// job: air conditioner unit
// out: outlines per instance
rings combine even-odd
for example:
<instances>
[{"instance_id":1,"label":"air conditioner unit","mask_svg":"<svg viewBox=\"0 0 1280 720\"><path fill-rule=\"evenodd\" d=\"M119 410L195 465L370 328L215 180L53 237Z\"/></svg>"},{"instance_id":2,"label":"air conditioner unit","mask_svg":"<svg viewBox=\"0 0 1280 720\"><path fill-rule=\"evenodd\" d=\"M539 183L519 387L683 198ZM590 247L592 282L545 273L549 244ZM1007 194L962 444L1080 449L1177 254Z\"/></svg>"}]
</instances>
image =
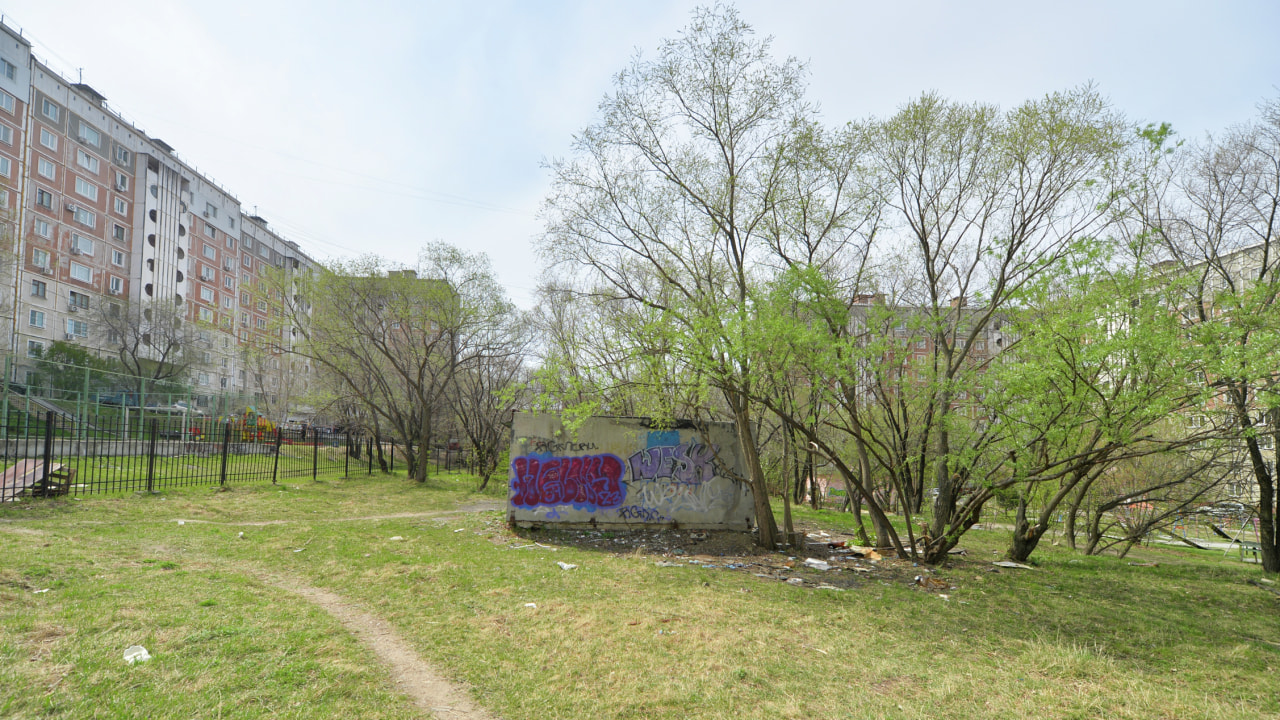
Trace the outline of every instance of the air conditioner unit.
<instances>
[{"instance_id":1,"label":"air conditioner unit","mask_svg":"<svg viewBox=\"0 0 1280 720\"><path fill-rule=\"evenodd\" d=\"M51 267L43 266L39 270L44 274L49 275L53 275L53 270Z\"/></svg>"},{"instance_id":2,"label":"air conditioner unit","mask_svg":"<svg viewBox=\"0 0 1280 720\"><path fill-rule=\"evenodd\" d=\"M74 305L69 305L67 309L69 313L75 313L79 311L79 310L78 306Z\"/></svg>"},{"instance_id":3,"label":"air conditioner unit","mask_svg":"<svg viewBox=\"0 0 1280 720\"><path fill-rule=\"evenodd\" d=\"M210 215L208 211L204 211L202 214L204 218L208 218L211 216Z\"/></svg>"},{"instance_id":4,"label":"air conditioner unit","mask_svg":"<svg viewBox=\"0 0 1280 720\"><path fill-rule=\"evenodd\" d=\"M65 211L70 212L75 212L79 209L75 204L68 203L64 205Z\"/></svg>"},{"instance_id":5,"label":"air conditioner unit","mask_svg":"<svg viewBox=\"0 0 1280 720\"><path fill-rule=\"evenodd\" d=\"M64 339L67 340L74 340L76 336L74 334L70 333L65 333L64 335Z\"/></svg>"},{"instance_id":6,"label":"air conditioner unit","mask_svg":"<svg viewBox=\"0 0 1280 720\"><path fill-rule=\"evenodd\" d=\"M82 251L77 247L73 246L70 250L71 255L81 255Z\"/></svg>"},{"instance_id":7,"label":"air conditioner unit","mask_svg":"<svg viewBox=\"0 0 1280 720\"><path fill-rule=\"evenodd\" d=\"M118 181L115 185L115 189L122 192L127 189L124 183Z\"/></svg>"}]
</instances>

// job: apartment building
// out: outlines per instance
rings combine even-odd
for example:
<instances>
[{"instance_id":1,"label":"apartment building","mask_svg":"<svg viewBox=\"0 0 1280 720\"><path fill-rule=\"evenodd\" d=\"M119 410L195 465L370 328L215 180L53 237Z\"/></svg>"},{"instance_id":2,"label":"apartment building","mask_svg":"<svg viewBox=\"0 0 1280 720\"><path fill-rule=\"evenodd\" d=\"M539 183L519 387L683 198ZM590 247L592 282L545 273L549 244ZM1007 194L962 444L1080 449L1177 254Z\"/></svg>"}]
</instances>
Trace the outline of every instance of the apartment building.
<instances>
[{"instance_id":1,"label":"apartment building","mask_svg":"<svg viewBox=\"0 0 1280 720\"><path fill-rule=\"evenodd\" d=\"M0 265L7 350L18 358L34 358L54 341L72 342L106 358L118 354L121 338L100 319L129 305L145 313L176 313L183 321L184 341L195 356L188 380L203 405L219 394L249 395L263 403L280 406L282 393L296 397L309 382L310 368L281 360L295 336L273 319L275 297L258 286L269 271L286 273L311 272L316 263L294 243L274 232L262 217L243 214L240 200L180 158L169 144L141 130L110 107L105 96L86 84L68 80L36 58L19 31L0 23L0 210L10 254ZM31 369L19 362L14 381L22 382Z\"/></svg>"}]
</instances>

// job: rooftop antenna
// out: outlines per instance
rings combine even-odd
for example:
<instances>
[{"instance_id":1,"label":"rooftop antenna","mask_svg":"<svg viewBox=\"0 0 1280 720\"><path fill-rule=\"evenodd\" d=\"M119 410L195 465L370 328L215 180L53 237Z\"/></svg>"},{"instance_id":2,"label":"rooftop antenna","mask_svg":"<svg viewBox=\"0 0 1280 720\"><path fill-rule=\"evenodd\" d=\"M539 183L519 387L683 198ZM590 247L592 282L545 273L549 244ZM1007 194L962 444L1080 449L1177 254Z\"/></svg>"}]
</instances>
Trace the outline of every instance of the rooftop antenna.
<instances>
[{"instance_id":1,"label":"rooftop antenna","mask_svg":"<svg viewBox=\"0 0 1280 720\"><path fill-rule=\"evenodd\" d=\"M83 68L78 68L78 84L83 84Z\"/></svg>"}]
</instances>

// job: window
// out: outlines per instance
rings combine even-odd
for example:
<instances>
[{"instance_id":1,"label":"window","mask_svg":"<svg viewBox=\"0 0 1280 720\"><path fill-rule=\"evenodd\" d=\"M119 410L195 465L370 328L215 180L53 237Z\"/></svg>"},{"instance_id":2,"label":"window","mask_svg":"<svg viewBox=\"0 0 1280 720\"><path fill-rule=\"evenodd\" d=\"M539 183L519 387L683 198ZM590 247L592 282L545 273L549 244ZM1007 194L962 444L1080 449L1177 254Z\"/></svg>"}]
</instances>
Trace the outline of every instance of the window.
<instances>
[{"instance_id":1,"label":"window","mask_svg":"<svg viewBox=\"0 0 1280 720\"><path fill-rule=\"evenodd\" d=\"M109 281L109 292L114 295L119 295L123 293L123 278L112 276Z\"/></svg>"},{"instance_id":2,"label":"window","mask_svg":"<svg viewBox=\"0 0 1280 720\"><path fill-rule=\"evenodd\" d=\"M66 324L66 333L70 336L77 338L88 338L88 323L84 321L72 319L67 319Z\"/></svg>"},{"instance_id":3,"label":"window","mask_svg":"<svg viewBox=\"0 0 1280 720\"><path fill-rule=\"evenodd\" d=\"M207 302L215 302L215 293L211 288L207 287L201 287L200 291L201 299Z\"/></svg>"},{"instance_id":4,"label":"window","mask_svg":"<svg viewBox=\"0 0 1280 720\"><path fill-rule=\"evenodd\" d=\"M72 232L72 239L71 246L73 254L80 254L88 256L93 256L94 252L94 245L93 240Z\"/></svg>"},{"instance_id":5,"label":"window","mask_svg":"<svg viewBox=\"0 0 1280 720\"><path fill-rule=\"evenodd\" d=\"M77 149L77 164L95 174L99 172L99 160L82 149Z\"/></svg>"},{"instance_id":6,"label":"window","mask_svg":"<svg viewBox=\"0 0 1280 720\"><path fill-rule=\"evenodd\" d=\"M78 130L78 136L79 140L86 142L95 146L101 145L101 134L95 129L85 124L81 123Z\"/></svg>"},{"instance_id":7,"label":"window","mask_svg":"<svg viewBox=\"0 0 1280 720\"><path fill-rule=\"evenodd\" d=\"M41 311L33 309L29 311L29 326L35 328L45 328L45 313Z\"/></svg>"},{"instance_id":8,"label":"window","mask_svg":"<svg viewBox=\"0 0 1280 720\"><path fill-rule=\"evenodd\" d=\"M92 282L92 270L88 267L72 261L70 264L70 276L72 279L87 283Z\"/></svg>"},{"instance_id":9,"label":"window","mask_svg":"<svg viewBox=\"0 0 1280 720\"><path fill-rule=\"evenodd\" d=\"M207 265L201 264L200 267L200 279L207 281L212 281L215 277L215 271Z\"/></svg>"},{"instance_id":10,"label":"window","mask_svg":"<svg viewBox=\"0 0 1280 720\"><path fill-rule=\"evenodd\" d=\"M211 225L206 223L204 227L204 231L207 236L211 238L216 238L216 229Z\"/></svg>"},{"instance_id":11,"label":"window","mask_svg":"<svg viewBox=\"0 0 1280 720\"><path fill-rule=\"evenodd\" d=\"M229 310L234 308L233 307L234 302L232 297L228 296L224 296L223 300L223 304L224 308Z\"/></svg>"},{"instance_id":12,"label":"window","mask_svg":"<svg viewBox=\"0 0 1280 720\"><path fill-rule=\"evenodd\" d=\"M240 316L240 321L242 325L247 327L249 323L249 317L248 313L244 313L242 312Z\"/></svg>"},{"instance_id":13,"label":"window","mask_svg":"<svg viewBox=\"0 0 1280 720\"><path fill-rule=\"evenodd\" d=\"M39 175L51 180L56 180L56 170L53 162L43 157L38 157L37 164L37 171Z\"/></svg>"},{"instance_id":14,"label":"window","mask_svg":"<svg viewBox=\"0 0 1280 720\"><path fill-rule=\"evenodd\" d=\"M207 202L204 214L205 217L213 218L217 218L218 209L211 203Z\"/></svg>"},{"instance_id":15,"label":"window","mask_svg":"<svg viewBox=\"0 0 1280 720\"><path fill-rule=\"evenodd\" d=\"M199 319L204 322L212 322L213 318L213 312L208 308L203 307L199 309Z\"/></svg>"},{"instance_id":16,"label":"window","mask_svg":"<svg viewBox=\"0 0 1280 720\"><path fill-rule=\"evenodd\" d=\"M11 145L13 141L13 135L12 128L7 125L0 124L0 142Z\"/></svg>"},{"instance_id":17,"label":"window","mask_svg":"<svg viewBox=\"0 0 1280 720\"><path fill-rule=\"evenodd\" d=\"M242 263L244 267L248 269L252 269L253 265L252 258L247 254L243 256Z\"/></svg>"},{"instance_id":18,"label":"window","mask_svg":"<svg viewBox=\"0 0 1280 720\"><path fill-rule=\"evenodd\" d=\"M32 280L31 285L31 296L42 298L47 298L47 285L44 281L38 280Z\"/></svg>"},{"instance_id":19,"label":"window","mask_svg":"<svg viewBox=\"0 0 1280 720\"><path fill-rule=\"evenodd\" d=\"M49 222L39 218L36 218L34 222L34 231L37 236L47 239L51 238L52 234L51 225Z\"/></svg>"},{"instance_id":20,"label":"window","mask_svg":"<svg viewBox=\"0 0 1280 720\"><path fill-rule=\"evenodd\" d=\"M229 275L224 277L224 287L229 290L234 290L234 277Z\"/></svg>"},{"instance_id":21,"label":"window","mask_svg":"<svg viewBox=\"0 0 1280 720\"><path fill-rule=\"evenodd\" d=\"M33 249L32 254L32 265L45 269L49 269L49 254L47 251L40 249Z\"/></svg>"},{"instance_id":22,"label":"window","mask_svg":"<svg viewBox=\"0 0 1280 720\"><path fill-rule=\"evenodd\" d=\"M0 91L0 108L2 108L6 111L11 114L15 113L16 108L15 99L12 95L4 91Z\"/></svg>"},{"instance_id":23,"label":"window","mask_svg":"<svg viewBox=\"0 0 1280 720\"><path fill-rule=\"evenodd\" d=\"M53 196L51 192L38 188L36 191L36 205L44 208L51 211L53 207Z\"/></svg>"},{"instance_id":24,"label":"window","mask_svg":"<svg viewBox=\"0 0 1280 720\"><path fill-rule=\"evenodd\" d=\"M17 69L15 65L6 59L0 58L0 75L2 75L6 78L12 80L16 80L16 71Z\"/></svg>"},{"instance_id":25,"label":"window","mask_svg":"<svg viewBox=\"0 0 1280 720\"><path fill-rule=\"evenodd\" d=\"M117 191L123 192L128 190L129 184L129 177L123 173L117 172L114 175L114 186Z\"/></svg>"},{"instance_id":26,"label":"window","mask_svg":"<svg viewBox=\"0 0 1280 720\"><path fill-rule=\"evenodd\" d=\"M209 377L208 373L202 372L198 374L198 381L200 385L205 386L209 385Z\"/></svg>"},{"instance_id":27,"label":"window","mask_svg":"<svg viewBox=\"0 0 1280 720\"><path fill-rule=\"evenodd\" d=\"M260 329L266 329L266 320L262 318L257 318L256 321L257 327Z\"/></svg>"},{"instance_id":28,"label":"window","mask_svg":"<svg viewBox=\"0 0 1280 720\"><path fill-rule=\"evenodd\" d=\"M92 201L96 202L98 198L98 187L84 179L77 177L75 181L75 189L76 193Z\"/></svg>"},{"instance_id":29,"label":"window","mask_svg":"<svg viewBox=\"0 0 1280 720\"><path fill-rule=\"evenodd\" d=\"M76 221L90 228L96 228L96 215L85 209L77 206L73 212L73 216Z\"/></svg>"},{"instance_id":30,"label":"window","mask_svg":"<svg viewBox=\"0 0 1280 720\"><path fill-rule=\"evenodd\" d=\"M130 151L122 146L116 146L115 151L115 158L116 162L127 166L130 162Z\"/></svg>"},{"instance_id":31,"label":"window","mask_svg":"<svg viewBox=\"0 0 1280 720\"><path fill-rule=\"evenodd\" d=\"M10 200L9 191L6 189L0 189L0 209L8 209L10 206Z\"/></svg>"},{"instance_id":32,"label":"window","mask_svg":"<svg viewBox=\"0 0 1280 720\"><path fill-rule=\"evenodd\" d=\"M212 259L216 259L217 255L217 249L212 245L205 243L202 248L202 253L205 258Z\"/></svg>"},{"instance_id":33,"label":"window","mask_svg":"<svg viewBox=\"0 0 1280 720\"><path fill-rule=\"evenodd\" d=\"M42 114L51 121L57 123L60 117L60 107L48 99L46 98L42 98Z\"/></svg>"},{"instance_id":34,"label":"window","mask_svg":"<svg viewBox=\"0 0 1280 720\"><path fill-rule=\"evenodd\" d=\"M27 353L28 357L38 357L42 354L44 347L42 342L33 340L29 340L27 344Z\"/></svg>"},{"instance_id":35,"label":"window","mask_svg":"<svg viewBox=\"0 0 1280 720\"><path fill-rule=\"evenodd\" d=\"M241 304L247 307L249 306L251 301L249 293L246 292L241 294Z\"/></svg>"},{"instance_id":36,"label":"window","mask_svg":"<svg viewBox=\"0 0 1280 720\"><path fill-rule=\"evenodd\" d=\"M40 144L50 150L56 151L58 148L58 139L56 135L50 131L44 128L41 128L40 133Z\"/></svg>"},{"instance_id":37,"label":"window","mask_svg":"<svg viewBox=\"0 0 1280 720\"><path fill-rule=\"evenodd\" d=\"M124 227L118 224L113 224L112 236L116 241L124 242L126 238L126 232Z\"/></svg>"},{"instance_id":38,"label":"window","mask_svg":"<svg viewBox=\"0 0 1280 720\"><path fill-rule=\"evenodd\" d=\"M265 312L267 309L267 303L263 300L259 300L257 303L257 309L262 312Z\"/></svg>"},{"instance_id":39,"label":"window","mask_svg":"<svg viewBox=\"0 0 1280 720\"><path fill-rule=\"evenodd\" d=\"M111 254L111 260L114 266L123 266L125 262L125 256L123 251L112 249Z\"/></svg>"},{"instance_id":40,"label":"window","mask_svg":"<svg viewBox=\"0 0 1280 720\"><path fill-rule=\"evenodd\" d=\"M128 204L123 198L114 198L114 211L119 215L123 217L128 217Z\"/></svg>"},{"instance_id":41,"label":"window","mask_svg":"<svg viewBox=\"0 0 1280 720\"><path fill-rule=\"evenodd\" d=\"M68 297L69 307L85 310L89 309L89 298L86 294L74 291L70 291Z\"/></svg>"},{"instance_id":42,"label":"window","mask_svg":"<svg viewBox=\"0 0 1280 720\"><path fill-rule=\"evenodd\" d=\"M227 249L231 250L235 250L235 242L232 236L227 235L225 239Z\"/></svg>"}]
</instances>

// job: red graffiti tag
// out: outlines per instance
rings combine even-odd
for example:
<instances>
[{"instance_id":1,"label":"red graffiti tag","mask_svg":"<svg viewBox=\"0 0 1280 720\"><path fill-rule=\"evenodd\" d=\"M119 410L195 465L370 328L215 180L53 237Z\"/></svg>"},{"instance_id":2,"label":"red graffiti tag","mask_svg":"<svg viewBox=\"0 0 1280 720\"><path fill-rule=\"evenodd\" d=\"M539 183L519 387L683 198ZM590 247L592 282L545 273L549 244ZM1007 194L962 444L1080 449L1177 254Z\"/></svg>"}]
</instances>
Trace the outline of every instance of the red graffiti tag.
<instances>
[{"instance_id":1,"label":"red graffiti tag","mask_svg":"<svg viewBox=\"0 0 1280 720\"><path fill-rule=\"evenodd\" d=\"M577 457L518 457L513 460L512 505L530 508L540 505L555 505L570 504L580 509L614 508L620 506L624 500L625 490L621 482L625 467L621 459L611 453Z\"/></svg>"}]
</instances>

